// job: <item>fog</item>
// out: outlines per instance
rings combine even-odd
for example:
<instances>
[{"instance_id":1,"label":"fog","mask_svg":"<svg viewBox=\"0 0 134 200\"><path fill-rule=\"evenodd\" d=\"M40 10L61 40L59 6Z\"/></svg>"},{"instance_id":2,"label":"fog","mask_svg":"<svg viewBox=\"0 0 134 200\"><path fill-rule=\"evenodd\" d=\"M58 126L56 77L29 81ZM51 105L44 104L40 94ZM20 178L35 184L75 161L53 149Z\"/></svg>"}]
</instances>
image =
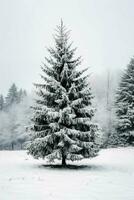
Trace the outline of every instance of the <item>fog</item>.
<instances>
[{"instance_id":1,"label":"fog","mask_svg":"<svg viewBox=\"0 0 134 200\"><path fill-rule=\"evenodd\" d=\"M134 32L134 28L133 24L134 14L133 10L134 4L133 0L88 0L83 1L79 0L68 1L62 0L53 1L51 0L11 0L0 0L0 69L0 92L5 94L10 85L14 82L20 87L24 88L30 92L33 88L33 82L39 81L40 65L43 60L46 53L45 47L53 44L53 39L52 35L54 32L55 26L60 23L60 19L62 18L67 27L72 30L71 33L71 38L74 42L74 46L78 47L77 53L83 57L83 67L89 66L92 72L92 78L93 82L96 82L98 76L100 83L103 79L103 76L106 76L107 70L110 70L112 74L116 74L116 71L122 70L128 63L130 58L134 53L134 42L133 38Z\"/></svg>"},{"instance_id":2,"label":"fog","mask_svg":"<svg viewBox=\"0 0 134 200\"><path fill-rule=\"evenodd\" d=\"M104 135L108 135L114 127L114 123L115 116L114 109L115 95L122 73L126 67L134 53L134 38L133 40L134 30L133 24L134 14L133 10L134 4L133 0L83 0L85 1L77 0L69 1L61 0L54 1L50 0L11 0L0 0L0 70L0 94L3 94L6 102L7 91L14 82L18 88L23 88L28 92L27 100L18 105L16 103L8 112L2 111L0 114L0 118L1 122L0 127L0 135L2 144L11 149L11 143L18 144L26 141L25 140L26 127L29 125L31 116L30 106L32 105L33 91L34 90L33 83L40 82L40 75L41 71L40 66L45 56L48 55L46 47L53 46L53 35L55 32L56 25L60 23L61 18L68 29L71 30L70 35L70 41L74 41L73 46L78 48L75 55L82 56L83 63L79 68L89 67L90 81L94 97L94 107L98 109L95 116L95 120L101 124ZM13 124L11 120L16 118L17 125L15 139L13 137L11 129Z\"/></svg>"}]
</instances>

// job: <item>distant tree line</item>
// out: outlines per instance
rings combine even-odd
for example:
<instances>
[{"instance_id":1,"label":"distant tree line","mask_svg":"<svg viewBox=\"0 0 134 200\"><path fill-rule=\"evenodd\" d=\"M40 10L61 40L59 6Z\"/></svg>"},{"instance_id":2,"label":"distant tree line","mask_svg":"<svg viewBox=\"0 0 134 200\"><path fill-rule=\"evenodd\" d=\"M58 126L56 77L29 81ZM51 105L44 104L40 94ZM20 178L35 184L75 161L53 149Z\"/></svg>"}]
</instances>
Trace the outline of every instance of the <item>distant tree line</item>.
<instances>
[{"instance_id":1,"label":"distant tree line","mask_svg":"<svg viewBox=\"0 0 134 200\"><path fill-rule=\"evenodd\" d=\"M15 84L14 82L9 89L6 97L4 97L1 93L0 96L0 111L6 111L12 107L10 106L13 106L15 104L19 104L27 95L27 94L26 90L21 89L19 90L18 90L16 85Z\"/></svg>"},{"instance_id":2,"label":"distant tree line","mask_svg":"<svg viewBox=\"0 0 134 200\"><path fill-rule=\"evenodd\" d=\"M102 128L103 135L102 136L102 146L103 148L125 146L134 145L134 58L131 58L130 62L127 66L124 72L116 74L109 73L106 78L104 87L102 87L102 83L101 82L100 86L96 92L97 102L97 108L96 119L100 124ZM101 95L97 96L99 92L100 94ZM105 87L105 92L104 90Z\"/></svg>"},{"instance_id":3,"label":"distant tree line","mask_svg":"<svg viewBox=\"0 0 134 200\"><path fill-rule=\"evenodd\" d=\"M23 144L27 139L27 137L26 128L29 122L29 111L30 111L27 98L27 94L26 90L20 89L18 89L14 82L9 89L6 96L4 97L1 93L0 98L0 121L1 119L0 128L0 149L13 149L11 150L17 149L21 149L23 148Z\"/></svg>"}]
</instances>

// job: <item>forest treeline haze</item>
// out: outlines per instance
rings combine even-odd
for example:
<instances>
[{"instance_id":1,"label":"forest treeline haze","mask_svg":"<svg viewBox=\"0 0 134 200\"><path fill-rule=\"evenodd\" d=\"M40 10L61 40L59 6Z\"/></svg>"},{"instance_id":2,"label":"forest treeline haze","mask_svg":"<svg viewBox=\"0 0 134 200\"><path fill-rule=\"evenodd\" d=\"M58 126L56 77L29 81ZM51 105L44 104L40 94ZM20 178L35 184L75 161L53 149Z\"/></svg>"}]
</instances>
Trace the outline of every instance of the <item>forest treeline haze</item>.
<instances>
[{"instance_id":1,"label":"forest treeline haze","mask_svg":"<svg viewBox=\"0 0 134 200\"><path fill-rule=\"evenodd\" d=\"M81 58L74 57L76 48L72 48L72 44L68 42L69 34L62 22L57 28L57 32L54 37L55 41L55 48L48 48L49 57L45 57L48 65L44 64L42 67L42 74L41 76L44 82L40 84L35 84L38 89L36 93L36 102L31 100L33 95L27 93L26 90L18 89L16 85L12 84L6 96L0 95L0 149L24 149L25 143L31 139L31 133L32 135L32 141L29 147L29 152L36 157L43 157L48 156L49 160L52 161L56 158L62 159L62 163L65 164L65 159L78 160L84 157L91 157L96 155L98 151L95 140L95 131L99 136L99 147L104 148L116 146L126 146L134 144L134 58L132 58L124 71L115 70L115 71L110 70L97 77L93 73L90 77L86 71L87 70L80 71L81 62ZM43 99L38 99L39 95ZM46 144L48 148L44 148ZM92 125L90 121L92 118Z\"/></svg>"},{"instance_id":2,"label":"forest treeline haze","mask_svg":"<svg viewBox=\"0 0 134 200\"><path fill-rule=\"evenodd\" d=\"M27 94L26 90L20 89L13 83L10 87L5 98L1 93L0 98L0 149L12 149L10 150L19 149L23 149L23 143L28 139L27 128L30 123L30 98Z\"/></svg>"}]
</instances>

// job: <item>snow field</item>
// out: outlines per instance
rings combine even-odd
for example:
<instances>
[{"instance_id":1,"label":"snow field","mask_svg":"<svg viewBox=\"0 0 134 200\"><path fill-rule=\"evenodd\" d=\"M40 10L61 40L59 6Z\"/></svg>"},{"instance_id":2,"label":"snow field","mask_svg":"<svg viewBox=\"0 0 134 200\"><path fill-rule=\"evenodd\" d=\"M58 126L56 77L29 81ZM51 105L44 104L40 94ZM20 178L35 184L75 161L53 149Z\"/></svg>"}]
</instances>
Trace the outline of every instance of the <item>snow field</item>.
<instances>
[{"instance_id":1,"label":"snow field","mask_svg":"<svg viewBox=\"0 0 134 200\"><path fill-rule=\"evenodd\" d=\"M46 161L40 160L34 160L31 156L27 155L25 151L0 151L0 200L134 200L134 148L119 148L117 149L111 149L101 150L98 157L92 159L84 160L78 162L68 163L71 164L76 164L77 168L72 166L72 169L56 168L51 168Z\"/></svg>"}]
</instances>

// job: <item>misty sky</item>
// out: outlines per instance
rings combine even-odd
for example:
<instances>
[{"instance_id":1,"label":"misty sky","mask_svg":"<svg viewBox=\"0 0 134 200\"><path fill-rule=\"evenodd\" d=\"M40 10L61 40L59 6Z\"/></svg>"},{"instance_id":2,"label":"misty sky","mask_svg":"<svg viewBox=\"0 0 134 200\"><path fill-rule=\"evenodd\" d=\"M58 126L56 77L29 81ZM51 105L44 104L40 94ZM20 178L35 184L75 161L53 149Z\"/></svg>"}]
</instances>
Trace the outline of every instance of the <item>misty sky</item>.
<instances>
[{"instance_id":1,"label":"misty sky","mask_svg":"<svg viewBox=\"0 0 134 200\"><path fill-rule=\"evenodd\" d=\"M55 26L60 23L60 19L62 18L67 27L72 30L71 33L71 38L74 42L74 46L78 46L78 54L82 55L84 60L83 65L85 67L89 66L94 73L92 74L102 74L109 69L111 70L124 68L128 63L130 59L134 54L134 1L132 0L0 0L0 93L6 93L7 90L12 82L14 82L20 87L22 87L30 91L33 87L31 83L40 81L39 73L41 72L40 65L43 60L46 53L45 47L53 44L52 34L54 33Z\"/></svg>"}]
</instances>

